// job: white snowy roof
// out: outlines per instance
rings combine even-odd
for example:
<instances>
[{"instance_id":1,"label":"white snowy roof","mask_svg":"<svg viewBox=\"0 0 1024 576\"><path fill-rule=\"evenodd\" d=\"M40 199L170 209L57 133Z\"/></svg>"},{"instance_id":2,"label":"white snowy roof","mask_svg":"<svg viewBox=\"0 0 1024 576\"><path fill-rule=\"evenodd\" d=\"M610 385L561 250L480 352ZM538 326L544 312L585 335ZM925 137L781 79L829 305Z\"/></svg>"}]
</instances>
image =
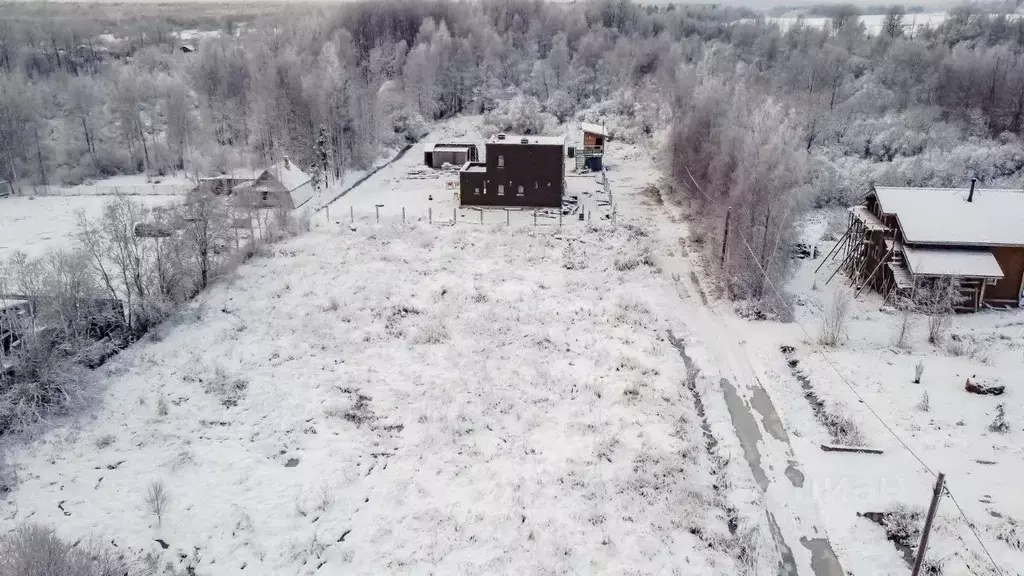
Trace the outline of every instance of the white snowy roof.
<instances>
[{"instance_id":1,"label":"white snowy roof","mask_svg":"<svg viewBox=\"0 0 1024 576\"><path fill-rule=\"evenodd\" d=\"M256 180L261 175L260 171L248 169L234 169L214 176L200 177L199 180L206 181L220 180L224 179L243 180Z\"/></svg>"},{"instance_id":2,"label":"white snowy roof","mask_svg":"<svg viewBox=\"0 0 1024 576\"><path fill-rule=\"evenodd\" d=\"M292 200L292 204L295 209L302 207L314 197L316 191L313 187L311 182L307 181L306 183L288 192Z\"/></svg>"},{"instance_id":3,"label":"white snowy roof","mask_svg":"<svg viewBox=\"0 0 1024 576\"><path fill-rule=\"evenodd\" d=\"M974 246L1024 246L1024 191L989 189L975 189L973 202L968 202L969 190L961 188L914 188L874 187L882 213L895 215L900 224L906 243L924 244Z\"/></svg>"},{"instance_id":4,"label":"white snowy roof","mask_svg":"<svg viewBox=\"0 0 1024 576\"><path fill-rule=\"evenodd\" d=\"M604 126L592 123L582 122L581 127L582 131L596 134L604 136L607 136Z\"/></svg>"},{"instance_id":5,"label":"white snowy roof","mask_svg":"<svg viewBox=\"0 0 1024 576\"><path fill-rule=\"evenodd\" d=\"M936 248L914 248L905 245L903 249L909 269L916 275L935 276L950 276L976 278L994 278L1001 279L1004 275L1000 266L990 250L982 249Z\"/></svg>"},{"instance_id":6,"label":"white snowy roof","mask_svg":"<svg viewBox=\"0 0 1024 576\"><path fill-rule=\"evenodd\" d=\"M268 171L288 192L292 191L309 182L311 178L296 166L294 162L288 161L282 161L270 167Z\"/></svg>"},{"instance_id":7,"label":"white snowy roof","mask_svg":"<svg viewBox=\"0 0 1024 576\"><path fill-rule=\"evenodd\" d=\"M522 144L525 138L527 144L550 145L558 145L565 146L565 136L544 136L522 135L517 135L505 134L502 140L497 137L500 135L493 135L488 139L488 143L501 144Z\"/></svg>"}]
</instances>

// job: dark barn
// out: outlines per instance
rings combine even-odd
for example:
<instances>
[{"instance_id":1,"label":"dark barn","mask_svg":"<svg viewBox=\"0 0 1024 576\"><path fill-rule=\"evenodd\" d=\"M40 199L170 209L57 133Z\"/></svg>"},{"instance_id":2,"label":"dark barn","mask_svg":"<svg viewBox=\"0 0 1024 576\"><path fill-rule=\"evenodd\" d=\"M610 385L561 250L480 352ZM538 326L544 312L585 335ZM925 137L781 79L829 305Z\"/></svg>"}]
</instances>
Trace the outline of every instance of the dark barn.
<instances>
[{"instance_id":1,"label":"dark barn","mask_svg":"<svg viewBox=\"0 0 1024 576\"><path fill-rule=\"evenodd\" d=\"M442 168L446 163L454 166L461 166L468 162L474 162L478 160L478 150L476 145L472 144L450 143L436 143L434 144L426 144L424 148L424 161L426 165L435 168Z\"/></svg>"},{"instance_id":2,"label":"dark barn","mask_svg":"<svg viewBox=\"0 0 1024 576\"><path fill-rule=\"evenodd\" d=\"M565 183L564 138L547 136L515 136L500 134L489 139L486 145L486 163L468 162L460 172L460 199L462 205L540 207L561 207Z\"/></svg>"}]
</instances>

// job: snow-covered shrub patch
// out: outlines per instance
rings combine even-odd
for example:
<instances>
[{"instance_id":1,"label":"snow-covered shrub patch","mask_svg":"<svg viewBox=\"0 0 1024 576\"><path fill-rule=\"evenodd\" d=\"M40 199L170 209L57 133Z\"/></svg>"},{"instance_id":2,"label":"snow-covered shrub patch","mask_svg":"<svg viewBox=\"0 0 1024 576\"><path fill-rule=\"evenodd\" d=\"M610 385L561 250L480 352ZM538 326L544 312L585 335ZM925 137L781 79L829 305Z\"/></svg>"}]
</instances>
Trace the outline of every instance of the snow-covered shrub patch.
<instances>
[{"instance_id":1,"label":"snow-covered shrub patch","mask_svg":"<svg viewBox=\"0 0 1024 576\"><path fill-rule=\"evenodd\" d=\"M446 342L450 337L447 329L443 322L439 320L432 320L420 324L411 337L410 342L414 344L438 344Z\"/></svg>"},{"instance_id":2,"label":"snow-covered shrub patch","mask_svg":"<svg viewBox=\"0 0 1024 576\"><path fill-rule=\"evenodd\" d=\"M570 242L563 248L562 257L563 267L568 270L583 270L587 268L588 260L585 248L577 242Z\"/></svg>"},{"instance_id":3,"label":"snow-covered shrub patch","mask_svg":"<svg viewBox=\"0 0 1024 576\"><path fill-rule=\"evenodd\" d=\"M99 449L103 449L108 447L112 445L116 441L116 437L112 434L104 434L96 439L95 445Z\"/></svg>"},{"instance_id":4,"label":"snow-covered shrub patch","mask_svg":"<svg viewBox=\"0 0 1024 576\"><path fill-rule=\"evenodd\" d=\"M1011 518L1004 518L995 529L995 538L1015 550L1024 551L1024 531L1016 521Z\"/></svg>"},{"instance_id":5,"label":"snow-covered shrub patch","mask_svg":"<svg viewBox=\"0 0 1024 576\"><path fill-rule=\"evenodd\" d=\"M822 345L833 347L837 345L845 331L851 303L851 297L848 291L841 288L837 288L828 304L822 310L819 340Z\"/></svg>"},{"instance_id":6,"label":"snow-covered shrub patch","mask_svg":"<svg viewBox=\"0 0 1024 576\"><path fill-rule=\"evenodd\" d=\"M623 272L632 270L642 265L652 267L656 267L657 265L651 253L650 245L637 243L628 245L624 249L616 258L614 264L616 270Z\"/></svg>"},{"instance_id":7,"label":"snow-covered shrub patch","mask_svg":"<svg viewBox=\"0 0 1024 576\"><path fill-rule=\"evenodd\" d=\"M222 366L216 366L213 370L197 377L198 381L202 384L206 392L215 397L226 408L235 407L244 396L248 387L248 381L243 378L229 374Z\"/></svg>"},{"instance_id":8,"label":"snow-covered shrub patch","mask_svg":"<svg viewBox=\"0 0 1024 576\"><path fill-rule=\"evenodd\" d=\"M52 529L33 524L21 526L0 537L0 574L7 576L117 576L135 573L133 563L115 550L99 544L68 543L59 538Z\"/></svg>"},{"instance_id":9,"label":"snow-covered shrub patch","mask_svg":"<svg viewBox=\"0 0 1024 576\"><path fill-rule=\"evenodd\" d=\"M861 431L854 421L834 407L824 409L820 414L820 419L836 443L849 446L861 446L865 445L865 439Z\"/></svg>"},{"instance_id":10,"label":"snow-covered shrub patch","mask_svg":"<svg viewBox=\"0 0 1024 576\"><path fill-rule=\"evenodd\" d=\"M625 324L640 327L648 320L652 313L650 307L640 297L632 295L625 295L617 299L616 303L611 315L612 321L617 324Z\"/></svg>"},{"instance_id":11,"label":"snow-covered shrub patch","mask_svg":"<svg viewBox=\"0 0 1024 576\"><path fill-rule=\"evenodd\" d=\"M923 520L923 514L921 510L899 502L893 509L884 514L883 525L888 539L900 545L912 548L916 546L921 532Z\"/></svg>"},{"instance_id":12,"label":"snow-covered shrub patch","mask_svg":"<svg viewBox=\"0 0 1024 576\"><path fill-rule=\"evenodd\" d=\"M1001 403L995 407L995 415L992 422L988 427L989 431L1002 434L1009 432L1010 428L1009 424L1006 419L1005 408L1005 404Z\"/></svg>"}]
</instances>

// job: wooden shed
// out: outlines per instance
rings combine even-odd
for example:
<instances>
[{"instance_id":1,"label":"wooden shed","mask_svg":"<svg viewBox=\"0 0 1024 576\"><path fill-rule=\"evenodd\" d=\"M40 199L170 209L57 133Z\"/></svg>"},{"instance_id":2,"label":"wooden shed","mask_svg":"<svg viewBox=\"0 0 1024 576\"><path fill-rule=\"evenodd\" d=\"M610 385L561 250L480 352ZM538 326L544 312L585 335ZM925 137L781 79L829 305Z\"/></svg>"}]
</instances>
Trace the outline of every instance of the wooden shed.
<instances>
[{"instance_id":1,"label":"wooden shed","mask_svg":"<svg viewBox=\"0 0 1024 576\"><path fill-rule=\"evenodd\" d=\"M583 136L583 148L603 152L607 135L606 128L602 125L584 122L581 125Z\"/></svg>"},{"instance_id":2,"label":"wooden shed","mask_svg":"<svg viewBox=\"0 0 1024 576\"><path fill-rule=\"evenodd\" d=\"M970 188L921 188L873 187L862 204L851 208L848 230L837 246L836 255L842 258L841 268L862 288L870 286L884 294L887 301L894 296L913 297L919 287L937 279L958 279L961 295L957 308L963 311L976 310L983 306L1024 306L1024 190L977 189L973 181Z\"/></svg>"}]
</instances>

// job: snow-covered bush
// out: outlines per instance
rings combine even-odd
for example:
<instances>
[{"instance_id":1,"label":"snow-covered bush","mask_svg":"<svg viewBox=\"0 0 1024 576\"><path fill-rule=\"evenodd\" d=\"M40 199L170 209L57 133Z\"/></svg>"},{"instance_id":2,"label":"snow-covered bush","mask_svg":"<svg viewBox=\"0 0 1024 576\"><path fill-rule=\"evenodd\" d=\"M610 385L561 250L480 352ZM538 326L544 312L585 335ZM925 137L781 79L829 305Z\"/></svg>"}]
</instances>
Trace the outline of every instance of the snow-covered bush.
<instances>
[{"instance_id":1,"label":"snow-covered bush","mask_svg":"<svg viewBox=\"0 0 1024 576\"><path fill-rule=\"evenodd\" d=\"M926 412L930 411L930 400L927 391L925 391L920 401L916 406L919 411Z\"/></svg>"},{"instance_id":2,"label":"snow-covered bush","mask_svg":"<svg viewBox=\"0 0 1024 576\"><path fill-rule=\"evenodd\" d=\"M919 360L915 365L914 372L914 376L913 383L920 384L924 369L924 364L923 360Z\"/></svg>"},{"instance_id":3,"label":"snow-covered bush","mask_svg":"<svg viewBox=\"0 0 1024 576\"><path fill-rule=\"evenodd\" d=\"M865 440L862 433L854 421L846 416L835 407L824 409L820 414L820 419L832 437L835 443L848 446L861 446L865 445Z\"/></svg>"},{"instance_id":4,"label":"snow-covered bush","mask_svg":"<svg viewBox=\"0 0 1024 576\"><path fill-rule=\"evenodd\" d=\"M1008 546L1019 551L1024 551L1024 533L1017 522L1011 518L1006 517L995 529L995 538L1000 541L1004 542Z\"/></svg>"},{"instance_id":5,"label":"snow-covered bush","mask_svg":"<svg viewBox=\"0 0 1024 576\"><path fill-rule=\"evenodd\" d=\"M837 288L828 304L824 307L822 311L819 341L822 345L833 347L838 344L845 330L851 302L851 298L849 292L841 288Z\"/></svg>"},{"instance_id":6,"label":"snow-covered bush","mask_svg":"<svg viewBox=\"0 0 1024 576\"><path fill-rule=\"evenodd\" d=\"M0 499L2 499L13 490L16 484L16 475L13 469L10 465L4 453L0 450Z\"/></svg>"},{"instance_id":7,"label":"snow-covered bush","mask_svg":"<svg viewBox=\"0 0 1024 576\"><path fill-rule=\"evenodd\" d=\"M902 503L898 503L891 511L886 512L883 518L883 525L887 538L903 546L916 547L921 532L923 515L922 511Z\"/></svg>"},{"instance_id":8,"label":"snow-covered bush","mask_svg":"<svg viewBox=\"0 0 1024 576\"><path fill-rule=\"evenodd\" d=\"M978 339L971 335L957 334L951 334L945 345L945 351L949 354L956 357L966 357L974 359L983 360L985 356L982 344Z\"/></svg>"},{"instance_id":9,"label":"snow-covered bush","mask_svg":"<svg viewBox=\"0 0 1024 576\"><path fill-rule=\"evenodd\" d=\"M158 525L162 524L162 516L166 513L169 502L169 494L163 481L159 480L154 480L147 488L145 496L145 502L146 510L157 518Z\"/></svg>"},{"instance_id":10,"label":"snow-covered bush","mask_svg":"<svg viewBox=\"0 0 1024 576\"><path fill-rule=\"evenodd\" d=\"M1001 403L996 406L996 410L994 418L992 422L988 427L989 431L997 433L1007 433L1010 428L1009 424L1006 419L1005 408L1005 404Z\"/></svg>"},{"instance_id":11,"label":"snow-covered bush","mask_svg":"<svg viewBox=\"0 0 1024 576\"><path fill-rule=\"evenodd\" d=\"M415 331L409 341L414 344L439 344L448 341L450 337L449 333L444 323L439 320L433 320L422 323Z\"/></svg>"},{"instance_id":12,"label":"snow-covered bush","mask_svg":"<svg viewBox=\"0 0 1024 576\"><path fill-rule=\"evenodd\" d=\"M563 248L562 257L563 267L568 270L583 270L587 268L588 263L588 259L586 251L578 242L570 242Z\"/></svg>"},{"instance_id":13,"label":"snow-covered bush","mask_svg":"<svg viewBox=\"0 0 1024 576\"><path fill-rule=\"evenodd\" d=\"M616 257L614 263L616 270L623 272L632 270L642 265L656 267L657 265L650 251L650 247L646 244L635 243L624 247Z\"/></svg>"},{"instance_id":14,"label":"snow-covered bush","mask_svg":"<svg viewBox=\"0 0 1024 576\"><path fill-rule=\"evenodd\" d=\"M24 525L0 537L0 574L7 576L118 576L135 574L133 562L111 549L98 544L71 544L60 539L52 529L36 525Z\"/></svg>"}]
</instances>

